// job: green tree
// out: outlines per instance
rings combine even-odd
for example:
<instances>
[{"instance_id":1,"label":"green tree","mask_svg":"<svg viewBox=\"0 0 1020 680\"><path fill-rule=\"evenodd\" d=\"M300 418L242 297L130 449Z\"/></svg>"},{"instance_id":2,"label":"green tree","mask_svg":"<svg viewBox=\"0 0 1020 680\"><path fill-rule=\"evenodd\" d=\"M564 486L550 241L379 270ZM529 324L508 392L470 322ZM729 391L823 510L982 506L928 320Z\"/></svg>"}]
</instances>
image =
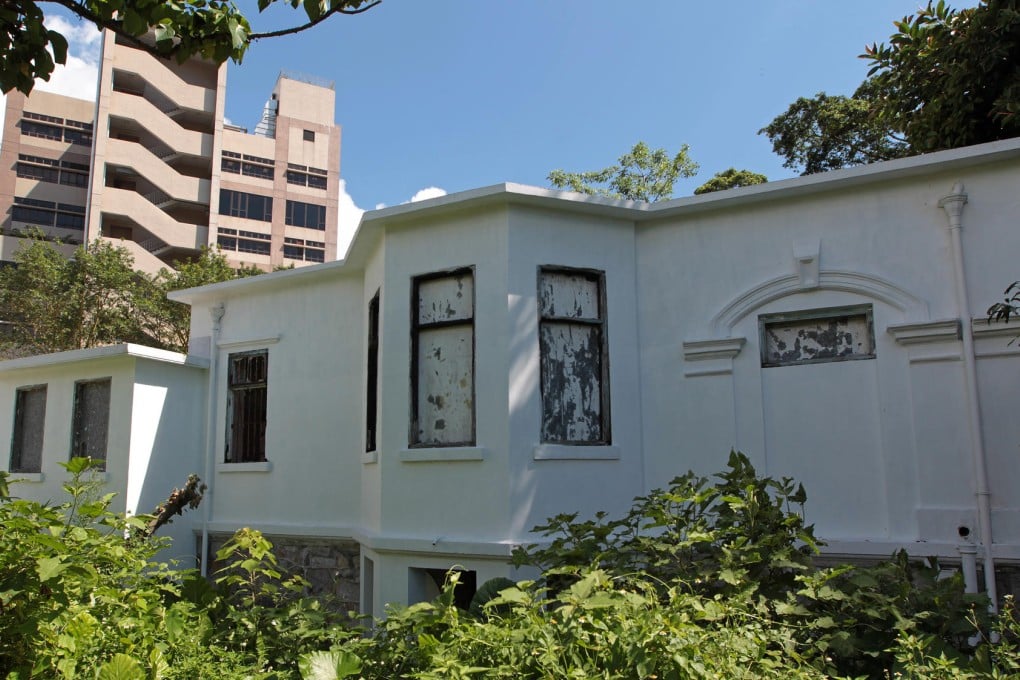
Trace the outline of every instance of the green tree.
<instances>
[{"instance_id":1,"label":"green tree","mask_svg":"<svg viewBox=\"0 0 1020 680\"><path fill-rule=\"evenodd\" d=\"M28 94L37 78L48 80L56 64L66 63L67 41L61 34L44 26L41 2L51 1L83 20L109 30L136 46L159 56L183 61L194 55L220 63L230 59L240 62L248 46L256 40L299 32L315 25L335 14L358 14L378 5L381 0L258 0L259 13L278 1L304 8L308 22L289 28L267 32L253 32L249 21L232 2L221 0L178 0L174 2L144 2L137 0L11 0L0 7L0 89L5 93L15 88Z\"/></svg>"},{"instance_id":2,"label":"green tree","mask_svg":"<svg viewBox=\"0 0 1020 680\"><path fill-rule=\"evenodd\" d=\"M661 148L652 150L642 141L638 141L631 150L620 157L617 164L600 170L581 172L567 172L559 169L551 171L547 178L554 188L567 189L581 193L611 198L647 201L654 201L670 198L673 194L675 182L681 178L689 178L696 174L699 166L689 157L689 146L684 144L674 156L670 156L666 150Z\"/></svg>"},{"instance_id":3,"label":"green tree","mask_svg":"<svg viewBox=\"0 0 1020 680\"><path fill-rule=\"evenodd\" d=\"M14 256L15 266L0 269L0 317L10 322L8 336L0 347L5 356L14 356L80 349L122 342L136 342L176 351L187 351L191 309L166 298L168 292L262 273L252 268L233 270L220 253L205 248L194 260L179 263L177 271L164 269L153 277L134 271L131 253L102 239L78 248L70 259L63 256L51 242L36 237L23 245Z\"/></svg>"},{"instance_id":4,"label":"green tree","mask_svg":"<svg viewBox=\"0 0 1020 680\"><path fill-rule=\"evenodd\" d=\"M784 167L799 170L804 175L897 158L909 154L909 148L875 112L876 90L873 84L866 82L850 97L820 93L811 98L798 98L788 109L758 132L768 137L775 153L784 158Z\"/></svg>"},{"instance_id":5,"label":"green tree","mask_svg":"<svg viewBox=\"0 0 1020 680\"><path fill-rule=\"evenodd\" d=\"M731 168L717 173L709 180L694 190L694 194L697 195L730 189L766 183L768 179L765 175L744 169L740 170Z\"/></svg>"},{"instance_id":6,"label":"green tree","mask_svg":"<svg viewBox=\"0 0 1020 680\"><path fill-rule=\"evenodd\" d=\"M977 7L956 11L939 0L896 22L896 30L887 44L872 44L862 56L873 64L868 76L879 96L874 100L875 112L884 125L903 134L913 153L924 153L1020 136L1020 29L1020 0L982 0Z\"/></svg>"}]
</instances>

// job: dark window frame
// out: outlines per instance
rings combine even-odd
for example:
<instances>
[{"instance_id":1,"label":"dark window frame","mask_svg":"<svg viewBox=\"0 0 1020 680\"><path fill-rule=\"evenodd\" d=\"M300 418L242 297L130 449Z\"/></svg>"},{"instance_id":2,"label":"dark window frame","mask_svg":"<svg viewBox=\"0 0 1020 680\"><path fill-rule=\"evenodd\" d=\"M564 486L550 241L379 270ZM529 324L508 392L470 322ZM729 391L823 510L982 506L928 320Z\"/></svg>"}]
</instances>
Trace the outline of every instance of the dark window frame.
<instances>
[{"instance_id":1,"label":"dark window frame","mask_svg":"<svg viewBox=\"0 0 1020 680\"><path fill-rule=\"evenodd\" d=\"M475 325L477 310L477 292L475 267L471 265L412 277L410 313L411 352L410 357L410 397L409 448L443 448L475 446L477 439L477 367L476 363L477 351L477 333ZM419 424L420 418L418 397L420 368L418 359L421 331L454 326L470 326L472 342L471 351L471 433L468 441L433 443L421 442L419 438ZM457 278L465 275L470 276L472 288L471 318L434 322L423 324L419 322L420 287L424 283L446 278Z\"/></svg>"},{"instance_id":2,"label":"dark window frame","mask_svg":"<svg viewBox=\"0 0 1020 680\"><path fill-rule=\"evenodd\" d=\"M266 462L266 433L268 418L268 348L228 354L227 390L224 462L229 463Z\"/></svg>"},{"instance_id":3,"label":"dark window frame","mask_svg":"<svg viewBox=\"0 0 1020 680\"><path fill-rule=\"evenodd\" d=\"M112 405L112 377L101 378L78 381L74 382L74 394L70 457L89 457L102 463L96 469L105 471L108 454L110 413ZM89 416L89 401L97 397L91 391L103 385L107 393L107 402L105 410L101 411L100 422L84 422ZM102 436L95 439L85 437L92 427L98 427L102 432ZM101 442L101 446L91 449L90 444Z\"/></svg>"},{"instance_id":4,"label":"dark window frame","mask_svg":"<svg viewBox=\"0 0 1020 680\"><path fill-rule=\"evenodd\" d=\"M762 368L769 368L876 359L876 353L873 311L873 305L869 303L863 304L821 308L758 315L759 339L759 350ZM828 319L834 320L861 316L865 318L871 351L867 353L854 353L842 356L827 356L813 359L771 360L767 352L767 335L769 326L790 324Z\"/></svg>"},{"instance_id":5,"label":"dark window frame","mask_svg":"<svg viewBox=\"0 0 1020 680\"><path fill-rule=\"evenodd\" d=\"M42 459L45 431L45 418L47 394L47 384L20 387L16 388L14 418L9 463L9 470L13 473L41 473ZM40 421L26 424L25 420L26 402L28 395L42 393L42 412ZM38 448L30 465L26 465L25 458L26 434L37 435Z\"/></svg>"},{"instance_id":6,"label":"dark window frame","mask_svg":"<svg viewBox=\"0 0 1020 680\"><path fill-rule=\"evenodd\" d=\"M537 273L537 305L540 378L539 389L541 406L539 435L541 443L576 446L608 446L612 444L612 430L610 376L610 361L608 335L606 276L603 270L552 265L539 265ZM544 424L546 408L546 386L548 378L543 358L546 351L542 339L542 329L545 324L572 325L598 329L599 346L600 378L599 392L600 420L599 426L601 437L589 440L555 439L547 438ZM546 274L574 276L582 277L595 282L597 286L598 318L580 318L543 314L541 301L543 278Z\"/></svg>"},{"instance_id":7,"label":"dark window frame","mask_svg":"<svg viewBox=\"0 0 1020 680\"><path fill-rule=\"evenodd\" d=\"M379 357L380 305L381 290L377 290L375 294L369 303L367 324L366 393L366 452L376 451L377 447L378 425L378 391Z\"/></svg>"}]
</instances>

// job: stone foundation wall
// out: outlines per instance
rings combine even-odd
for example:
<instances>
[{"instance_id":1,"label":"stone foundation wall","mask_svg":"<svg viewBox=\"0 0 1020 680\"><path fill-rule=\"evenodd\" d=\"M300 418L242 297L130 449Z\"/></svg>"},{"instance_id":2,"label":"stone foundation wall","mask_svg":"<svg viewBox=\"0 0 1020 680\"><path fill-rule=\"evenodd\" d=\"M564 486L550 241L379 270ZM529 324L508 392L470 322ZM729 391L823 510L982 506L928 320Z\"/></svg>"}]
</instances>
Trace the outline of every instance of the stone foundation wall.
<instances>
[{"instance_id":1,"label":"stone foundation wall","mask_svg":"<svg viewBox=\"0 0 1020 680\"><path fill-rule=\"evenodd\" d=\"M354 540L287 537L265 535L273 543L273 552L277 558L279 571L286 576L300 575L311 584L307 594L324 598L324 604L341 611L358 611L360 602L360 544ZM210 555L214 555L232 536L225 534L210 535ZM212 562L210 574L225 565Z\"/></svg>"}]
</instances>

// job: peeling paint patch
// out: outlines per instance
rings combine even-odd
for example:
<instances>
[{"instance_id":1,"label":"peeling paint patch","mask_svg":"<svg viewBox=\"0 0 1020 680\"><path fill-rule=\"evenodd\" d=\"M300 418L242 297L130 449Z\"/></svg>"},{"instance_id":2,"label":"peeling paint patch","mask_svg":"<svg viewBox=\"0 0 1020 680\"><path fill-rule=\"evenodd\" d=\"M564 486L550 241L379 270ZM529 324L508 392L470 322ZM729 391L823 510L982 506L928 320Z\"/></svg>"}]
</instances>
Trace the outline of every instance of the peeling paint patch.
<instances>
[{"instance_id":1,"label":"peeling paint patch","mask_svg":"<svg viewBox=\"0 0 1020 680\"><path fill-rule=\"evenodd\" d=\"M759 316L762 357L762 365L767 367L799 364L874 358L875 354L871 305L856 307Z\"/></svg>"},{"instance_id":2,"label":"peeling paint patch","mask_svg":"<svg viewBox=\"0 0 1020 680\"><path fill-rule=\"evenodd\" d=\"M543 442L572 443L609 443L606 349L603 287L604 280L601 272L544 268L540 270L538 290L540 319L539 337L542 404L541 438Z\"/></svg>"},{"instance_id":3,"label":"peeling paint patch","mask_svg":"<svg viewBox=\"0 0 1020 680\"><path fill-rule=\"evenodd\" d=\"M460 270L449 274L433 275L416 280L413 319L412 423L411 444L433 446L474 443L474 314L473 271Z\"/></svg>"}]
</instances>

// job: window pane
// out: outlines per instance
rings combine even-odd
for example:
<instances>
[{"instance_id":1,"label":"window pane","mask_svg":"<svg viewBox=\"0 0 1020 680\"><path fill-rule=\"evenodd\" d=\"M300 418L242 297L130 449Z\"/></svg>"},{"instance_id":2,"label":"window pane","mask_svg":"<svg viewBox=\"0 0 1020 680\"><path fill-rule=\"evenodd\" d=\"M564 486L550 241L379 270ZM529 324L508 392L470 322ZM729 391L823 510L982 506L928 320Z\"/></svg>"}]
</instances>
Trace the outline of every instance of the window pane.
<instances>
[{"instance_id":1,"label":"window pane","mask_svg":"<svg viewBox=\"0 0 1020 680\"><path fill-rule=\"evenodd\" d=\"M815 311L800 319L789 317L797 315L767 315L760 317L762 345L762 366L774 366L854 359L869 359L875 356L872 326L870 319L870 307L833 309L830 315L820 315Z\"/></svg>"},{"instance_id":2,"label":"window pane","mask_svg":"<svg viewBox=\"0 0 1020 680\"><path fill-rule=\"evenodd\" d=\"M265 451L265 436L267 409L267 386L268 352L262 351L232 354L228 358L227 437L225 458L226 462L258 462L266 460Z\"/></svg>"},{"instance_id":3,"label":"window pane","mask_svg":"<svg viewBox=\"0 0 1020 680\"><path fill-rule=\"evenodd\" d=\"M550 318L599 319L599 277L578 273L554 272L542 272L539 292L540 310L542 317Z\"/></svg>"},{"instance_id":4,"label":"window pane","mask_svg":"<svg viewBox=\"0 0 1020 680\"><path fill-rule=\"evenodd\" d=\"M418 292L418 323L423 325L438 322L471 319L473 314L473 296L472 273L466 272L460 275L420 281Z\"/></svg>"},{"instance_id":5,"label":"window pane","mask_svg":"<svg viewBox=\"0 0 1020 680\"><path fill-rule=\"evenodd\" d=\"M12 443L10 466L11 472L41 473L41 461L47 390L44 386L18 390L16 396L14 433Z\"/></svg>"},{"instance_id":6,"label":"window pane","mask_svg":"<svg viewBox=\"0 0 1020 680\"><path fill-rule=\"evenodd\" d=\"M88 457L98 460L106 461L110 399L110 380L103 380L75 384L74 427L71 457Z\"/></svg>"},{"instance_id":7,"label":"window pane","mask_svg":"<svg viewBox=\"0 0 1020 680\"><path fill-rule=\"evenodd\" d=\"M542 415L542 440L549 442L604 442L602 411L602 369L601 328L597 326L546 322L540 326Z\"/></svg>"},{"instance_id":8,"label":"window pane","mask_svg":"<svg viewBox=\"0 0 1020 680\"><path fill-rule=\"evenodd\" d=\"M457 326L420 330L418 345L418 370L417 393L418 413L417 444L459 444L473 442L473 329L470 324Z\"/></svg>"}]
</instances>

